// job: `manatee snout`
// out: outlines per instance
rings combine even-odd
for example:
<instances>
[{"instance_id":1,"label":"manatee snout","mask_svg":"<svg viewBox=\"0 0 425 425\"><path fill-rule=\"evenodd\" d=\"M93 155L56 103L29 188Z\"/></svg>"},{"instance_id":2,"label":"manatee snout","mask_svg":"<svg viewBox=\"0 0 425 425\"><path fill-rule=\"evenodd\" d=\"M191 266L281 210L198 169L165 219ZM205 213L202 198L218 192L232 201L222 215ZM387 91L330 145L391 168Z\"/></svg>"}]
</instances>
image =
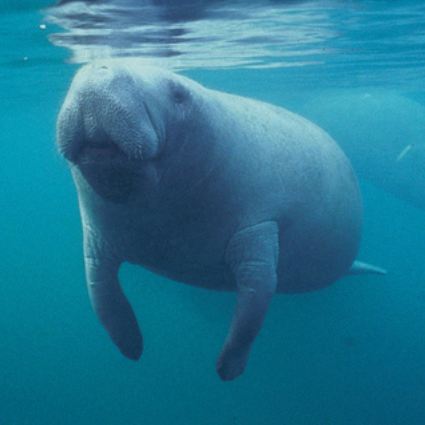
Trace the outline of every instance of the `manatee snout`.
<instances>
[{"instance_id":1,"label":"manatee snout","mask_svg":"<svg viewBox=\"0 0 425 425\"><path fill-rule=\"evenodd\" d=\"M142 93L135 90L135 83L131 77L124 73L113 72L105 65L83 68L77 75L60 111L57 124L57 141L59 152L69 161L77 165L90 163L121 162L125 159L133 161L143 160L154 156L158 151L160 142L159 125L154 122L152 113L149 109Z\"/></svg>"}]
</instances>

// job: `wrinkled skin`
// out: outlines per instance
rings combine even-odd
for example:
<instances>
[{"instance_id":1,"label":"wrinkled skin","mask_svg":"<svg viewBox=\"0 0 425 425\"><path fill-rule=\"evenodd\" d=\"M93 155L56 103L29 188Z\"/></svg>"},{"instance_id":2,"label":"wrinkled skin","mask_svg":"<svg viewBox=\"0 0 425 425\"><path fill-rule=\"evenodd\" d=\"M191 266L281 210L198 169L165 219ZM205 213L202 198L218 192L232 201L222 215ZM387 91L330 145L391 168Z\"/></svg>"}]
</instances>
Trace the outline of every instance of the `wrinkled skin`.
<instances>
[{"instance_id":1,"label":"wrinkled skin","mask_svg":"<svg viewBox=\"0 0 425 425\"><path fill-rule=\"evenodd\" d=\"M217 371L223 380L233 379L243 373L253 341L260 329L270 301L275 292L304 292L324 287L348 272L358 250L361 226L361 203L357 182L349 162L333 140L322 130L301 117L274 106L204 88L193 81L161 69L143 67L136 62L109 61L85 66L79 71L72 84L59 115L57 127L58 149L69 162L77 189L84 233L84 251L88 289L94 310L123 355L137 360L142 352L142 337L135 315L118 282L118 268L123 261L134 263L174 280L210 289L236 291L237 303L230 329L217 363Z\"/></svg>"}]
</instances>

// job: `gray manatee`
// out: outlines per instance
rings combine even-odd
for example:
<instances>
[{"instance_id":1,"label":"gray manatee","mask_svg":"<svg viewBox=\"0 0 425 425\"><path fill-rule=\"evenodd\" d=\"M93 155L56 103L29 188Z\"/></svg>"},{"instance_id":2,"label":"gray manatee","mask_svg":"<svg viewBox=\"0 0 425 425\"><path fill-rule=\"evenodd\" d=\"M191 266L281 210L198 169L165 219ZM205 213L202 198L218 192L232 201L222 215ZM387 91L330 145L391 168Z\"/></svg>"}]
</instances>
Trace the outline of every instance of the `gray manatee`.
<instances>
[{"instance_id":1,"label":"gray manatee","mask_svg":"<svg viewBox=\"0 0 425 425\"><path fill-rule=\"evenodd\" d=\"M355 175L347 159L332 139L314 124L284 109L256 101L208 89L186 78L161 69L146 67L135 61L112 60L86 65L77 73L59 114L57 126L58 149L69 162L78 193L84 236L84 254L88 289L93 307L101 322L123 354L131 359L138 359L142 351L142 336L134 313L118 283L118 269L122 262L130 262L177 281L214 290L237 291L237 304L227 338L217 363L217 371L222 379L229 380L243 373L252 343L260 329L274 292L302 292L322 288L347 273L383 273L381 269L354 261L359 246L362 212L361 199Z\"/></svg>"},{"instance_id":2,"label":"gray manatee","mask_svg":"<svg viewBox=\"0 0 425 425\"><path fill-rule=\"evenodd\" d=\"M303 114L324 128L336 139L352 162L355 169L359 176L367 179L379 187L420 208L425 209L425 108L418 103L395 92L376 90L340 90L336 93L331 91L315 97L305 104L301 110Z\"/></svg>"}]
</instances>

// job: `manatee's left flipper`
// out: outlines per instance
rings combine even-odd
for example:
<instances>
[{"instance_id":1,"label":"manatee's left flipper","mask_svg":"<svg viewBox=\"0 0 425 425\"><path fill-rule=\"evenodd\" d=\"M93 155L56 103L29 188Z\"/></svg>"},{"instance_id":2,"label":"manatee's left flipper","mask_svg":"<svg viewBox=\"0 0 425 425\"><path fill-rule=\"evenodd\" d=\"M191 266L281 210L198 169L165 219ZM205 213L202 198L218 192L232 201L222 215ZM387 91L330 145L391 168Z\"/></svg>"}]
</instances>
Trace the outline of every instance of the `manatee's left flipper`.
<instances>
[{"instance_id":1,"label":"manatee's left flipper","mask_svg":"<svg viewBox=\"0 0 425 425\"><path fill-rule=\"evenodd\" d=\"M143 348L143 339L134 312L121 287L118 278L118 271L120 263L112 254L108 248L103 245L102 240L95 235L88 226L84 226L84 245L85 263L87 286L92 306L101 323L107 331L114 342L124 356L133 360L137 360L141 356Z\"/></svg>"},{"instance_id":2,"label":"manatee's left flipper","mask_svg":"<svg viewBox=\"0 0 425 425\"><path fill-rule=\"evenodd\" d=\"M264 222L237 232L230 241L226 251L226 261L233 273L237 288L237 305L225 343L217 363L217 371L222 380L231 380L242 374L248 359L249 352L252 344L261 327L271 299L276 289L277 281L276 270L277 266L279 246L278 239L278 225L274 222Z\"/></svg>"}]
</instances>

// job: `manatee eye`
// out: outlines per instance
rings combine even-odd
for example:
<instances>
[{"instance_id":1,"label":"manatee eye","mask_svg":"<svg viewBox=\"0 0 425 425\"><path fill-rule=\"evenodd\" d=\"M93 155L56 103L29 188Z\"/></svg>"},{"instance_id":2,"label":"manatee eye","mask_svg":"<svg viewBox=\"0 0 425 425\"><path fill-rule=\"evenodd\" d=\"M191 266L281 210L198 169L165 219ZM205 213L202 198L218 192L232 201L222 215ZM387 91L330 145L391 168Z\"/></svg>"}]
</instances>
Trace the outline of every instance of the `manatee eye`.
<instances>
[{"instance_id":1,"label":"manatee eye","mask_svg":"<svg viewBox=\"0 0 425 425\"><path fill-rule=\"evenodd\" d=\"M186 88L177 82L171 80L169 84L172 97L175 103L180 104L184 102L189 98L189 94Z\"/></svg>"}]
</instances>

